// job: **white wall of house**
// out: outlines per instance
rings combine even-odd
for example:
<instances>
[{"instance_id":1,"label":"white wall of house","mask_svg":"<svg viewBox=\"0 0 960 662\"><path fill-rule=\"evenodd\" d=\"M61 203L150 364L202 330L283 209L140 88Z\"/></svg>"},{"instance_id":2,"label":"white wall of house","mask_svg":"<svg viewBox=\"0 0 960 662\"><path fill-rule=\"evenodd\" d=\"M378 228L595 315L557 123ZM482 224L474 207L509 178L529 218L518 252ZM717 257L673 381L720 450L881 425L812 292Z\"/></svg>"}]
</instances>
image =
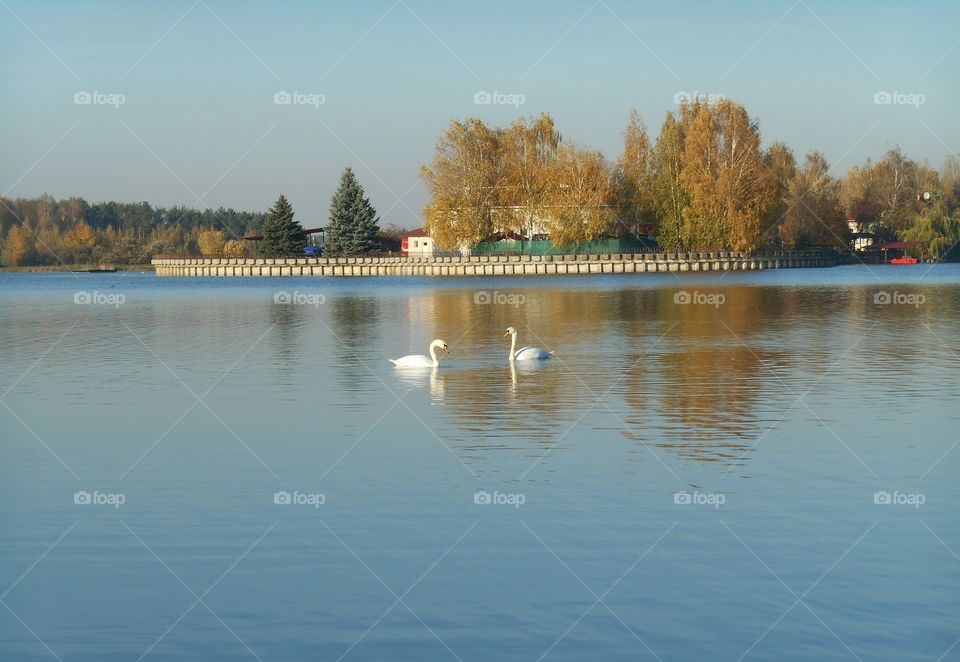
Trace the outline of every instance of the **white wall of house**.
<instances>
[{"instance_id":1,"label":"white wall of house","mask_svg":"<svg viewBox=\"0 0 960 662\"><path fill-rule=\"evenodd\" d=\"M407 250L408 254L413 255L428 256L433 254L434 250L434 243L432 238L428 237L407 237Z\"/></svg>"}]
</instances>

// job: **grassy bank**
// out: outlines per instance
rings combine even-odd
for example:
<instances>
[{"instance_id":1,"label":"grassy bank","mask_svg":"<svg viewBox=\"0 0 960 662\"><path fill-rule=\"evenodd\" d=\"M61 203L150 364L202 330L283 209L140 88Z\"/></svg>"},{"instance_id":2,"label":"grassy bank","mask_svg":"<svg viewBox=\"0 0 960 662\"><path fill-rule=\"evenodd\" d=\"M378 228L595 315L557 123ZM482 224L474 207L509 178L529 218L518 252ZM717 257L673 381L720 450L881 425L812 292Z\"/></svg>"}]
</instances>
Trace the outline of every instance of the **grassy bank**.
<instances>
[{"instance_id":1,"label":"grassy bank","mask_svg":"<svg viewBox=\"0 0 960 662\"><path fill-rule=\"evenodd\" d=\"M0 267L0 273L7 272L85 272L94 269L116 269L120 271L139 271L152 270L155 268L150 264L128 265L105 265L90 264L86 265L54 265L32 266Z\"/></svg>"}]
</instances>

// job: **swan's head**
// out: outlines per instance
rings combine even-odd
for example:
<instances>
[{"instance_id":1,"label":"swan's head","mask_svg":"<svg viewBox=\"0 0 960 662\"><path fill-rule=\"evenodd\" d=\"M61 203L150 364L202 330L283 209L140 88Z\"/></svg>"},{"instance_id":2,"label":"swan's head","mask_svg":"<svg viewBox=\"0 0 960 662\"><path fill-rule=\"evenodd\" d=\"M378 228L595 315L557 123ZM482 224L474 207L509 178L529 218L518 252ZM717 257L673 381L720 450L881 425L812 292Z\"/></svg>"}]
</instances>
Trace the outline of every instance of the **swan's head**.
<instances>
[{"instance_id":1,"label":"swan's head","mask_svg":"<svg viewBox=\"0 0 960 662\"><path fill-rule=\"evenodd\" d=\"M510 335L516 336L517 332L515 328L511 326L507 328L503 335L503 337L512 336Z\"/></svg>"},{"instance_id":2,"label":"swan's head","mask_svg":"<svg viewBox=\"0 0 960 662\"><path fill-rule=\"evenodd\" d=\"M436 339L431 343L431 347L435 347L441 349L446 353L449 353L449 349L447 343L441 339Z\"/></svg>"}]
</instances>

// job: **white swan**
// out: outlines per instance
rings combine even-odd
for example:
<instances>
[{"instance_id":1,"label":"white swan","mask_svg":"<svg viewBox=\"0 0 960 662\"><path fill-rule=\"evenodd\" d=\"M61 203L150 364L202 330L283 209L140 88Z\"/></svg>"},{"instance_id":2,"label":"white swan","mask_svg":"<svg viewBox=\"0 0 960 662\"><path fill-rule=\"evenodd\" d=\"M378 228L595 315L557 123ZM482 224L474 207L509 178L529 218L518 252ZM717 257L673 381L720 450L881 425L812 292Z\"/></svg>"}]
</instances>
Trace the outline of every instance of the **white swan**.
<instances>
[{"instance_id":1,"label":"white swan","mask_svg":"<svg viewBox=\"0 0 960 662\"><path fill-rule=\"evenodd\" d=\"M553 352L549 352L537 347L526 346L516 351L517 332L515 328L511 326L505 330L504 337L511 335L511 347L509 357L510 362L522 360L543 360L550 359Z\"/></svg>"},{"instance_id":2,"label":"white swan","mask_svg":"<svg viewBox=\"0 0 960 662\"><path fill-rule=\"evenodd\" d=\"M445 352L449 352L448 346L444 340L436 339L432 341L429 347L430 356L420 355L410 355L395 359L389 359L396 367L435 367L440 365L435 352L436 348L441 348Z\"/></svg>"}]
</instances>

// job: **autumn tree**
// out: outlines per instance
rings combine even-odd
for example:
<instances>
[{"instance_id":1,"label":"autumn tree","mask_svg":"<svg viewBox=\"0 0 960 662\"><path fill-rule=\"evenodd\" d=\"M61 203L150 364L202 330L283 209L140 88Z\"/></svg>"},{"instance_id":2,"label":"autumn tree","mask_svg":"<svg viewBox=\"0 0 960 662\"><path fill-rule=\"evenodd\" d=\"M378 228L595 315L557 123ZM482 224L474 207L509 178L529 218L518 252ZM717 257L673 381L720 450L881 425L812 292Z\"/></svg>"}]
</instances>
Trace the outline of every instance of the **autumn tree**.
<instances>
[{"instance_id":1,"label":"autumn tree","mask_svg":"<svg viewBox=\"0 0 960 662\"><path fill-rule=\"evenodd\" d=\"M888 151L878 162L867 161L864 166L853 166L848 173L842 186L842 199L845 211L856 218L861 228L876 233L879 240L892 240L911 226L924 207L918 201L924 192L935 191L940 188L938 173L925 164L916 162L908 158L898 146Z\"/></svg>"},{"instance_id":2,"label":"autumn tree","mask_svg":"<svg viewBox=\"0 0 960 662\"><path fill-rule=\"evenodd\" d=\"M692 107L684 102L676 114L672 113L667 114L651 155L650 191L651 195L651 207L655 214L658 226L657 235L658 242L663 248L678 249L685 245L686 240L683 234L683 211L689 204L689 195L680 178L684 167L686 133L700 105L696 101Z\"/></svg>"},{"instance_id":3,"label":"autumn tree","mask_svg":"<svg viewBox=\"0 0 960 662\"><path fill-rule=\"evenodd\" d=\"M688 130L684 148L684 163L679 180L690 197L690 203L683 211L683 234L690 248L728 247L740 251L751 251L757 249L764 221L772 205L775 189L772 175L763 160L758 127L743 107L728 100L723 100L714 105L701 104Z\"/></svg>"},{"instance_id":4,"label":"autumn tree","mask_svg":"<svg viewBox=\"0 0 960 662\"><path fill-rule=\"evenodd\" d=\"M86 262L91 259L94 246L96 242L96 235L92 228L82 220L73 225L66 233L64 237L64 242L63 259L72 263L78 264Z\"/></svg>"},{"instance_id":5,"label":"autumn tree","mask_svg":"<svg viewBox=\"0 0 960 662\"><path fill-rule=\"evenodd\" d=\"M776 243L780 240L779 226L784 221L789 205L789 187L796 175L797 169L796 161L791 149L784 142L775 142L766 151L764 155L764 162L772 177L772 202L766 218L759 242L760 246L768 246Z\"/></svg>"},{"instance_id":6,"label":"autumn tree","mask_svg":"<svg viewBox=\"0 0 960 662\"><path fill-rule=\"evenodd\" d=\"M243 241L232 239L225 242L222 252L223 256L229 258L241 258L245 256L245 247Z\"/></svg>"},{"instance_id":7,"label":"autumn tree","mask_svg":"<svg viewBox=\"0 0 960 662\"><path fill-rule=\"evenodd\" d=\"M613 194L613 180L611 167L601 152L565 143L556 152L545 175L549 182L548 204L542 216L553 245L561 247L601 238L611 231L616 211L611 205Z\"/></svg>"},{"instance_id":8,"label":"autumn tree","mask_svg":"<svg viewBox=\"0 0 960 662\"><path fill-rule=\"evenodd\" d=\"M202 256L206 258L218 257L222 257L224 253L225 238L223 232L215 229L205 229L198 234L197 243Z\"/></svg>"},{"instance_id":9,"label":"autumn tree","mask_svg":"<svg viewBox=\"0 0 960 662\"><path fill-rule=\"evenodd\" d=\"M3 258L5 266L21 266L30 262L34 254L34 247L33 240L28 228L22 224L12 226L8 232L4 243Z\"/></svg>"},{"instance_id":10,"label":"autumn tree","mask_svg":"<svg viewBox=\"0 0 960 662\"><path fill-rule=\"evenodd\" d=\"M842 248L847 245L848 232L839 193L840 183L829 174L829 165L821 154L816 151L806 155L804 165L796 171L788 186L788 205L783 220L778 229L782 244L792 247L806 247L822 245L832 245Z\"/></svg>"},{"instance_id":11,"label":"autumn tree","mask_svg":"<svg viewBox=\"0 0 960 662\"><path fill-rule=\"evenodd\" d=\"M956 155L949 155L945 160L940 175L940 185L939 190L941 199L946 203L948 210L956 209L960 204L960 156Z\"/></svg>"},{"instance_id":12,"label":"autumn tree","mask_svg":"<svg viewBox=\"0 0 960 662\"><path fill-rule=\"evenodd\" d=\"M955 261L960 259L960 210L954 210L952 215L948 213L947 205L942 200L921 215L912 227L902 232L899 238L906 241L920 241L924 244L913 251L923 257L940 261Z\"/></svg>"},{"instance_id":13,"label":"autumn tree","mask_svg":"<svg viewBox=\"0 0 960 662\"><path fill-rule=\"evenodd\" d=\"M424 209L425 228L441 250L450 250L475 244L487 238L494 232L493 212L499 205L500 185L504 176L501 161L501 131L487 126L479 119L471 118L464 121L453 121L438 139L431 164L422 166L420 175L430 194L430 200Z\"/></svg>"},{"instance_id":14,"label":"autumn tree","mask_svg":"<svg viewBox=\"0 0 960 662\"><path fill-rule=\"evenodd\" d=\"M553 194L550 167L562 139L550 115L544 113L533 119L518 118L500 136L500 156L502 160L502 173L509 185L500 187L499 203L503 211L502 229L515 231L531 238L542 225L548 214L548 208Z\"/></svg>"},{"instance_id":15,"label":"autumn tree","mask_svg":"<svg viewBox=\"0 0 960 662\"><path fill-rule=\"evenodd\" d=\"M616 164L613 176L613 189L612 194L618 218L633 230L637 224L652 222L656 216L653 203L653 180L651 160L651 149L647 130L636 109L631 109L627 126L623 133L624 149Z\"/></svg>"}]
</instances>

